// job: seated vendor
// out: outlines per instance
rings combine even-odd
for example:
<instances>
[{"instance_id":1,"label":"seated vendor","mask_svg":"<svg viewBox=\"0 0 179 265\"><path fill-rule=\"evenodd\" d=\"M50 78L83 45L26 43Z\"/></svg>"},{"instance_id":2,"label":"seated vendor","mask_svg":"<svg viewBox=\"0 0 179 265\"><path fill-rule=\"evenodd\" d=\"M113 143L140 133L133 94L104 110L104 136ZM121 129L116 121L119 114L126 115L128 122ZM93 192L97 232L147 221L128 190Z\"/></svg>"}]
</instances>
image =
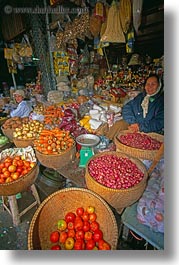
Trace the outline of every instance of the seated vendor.
<instances>
[{"instance_id":1,"label":"seated vendor","mask_svg":"<svg viewBox=\"0 0 179 265\"><path fill-rule=\"evenodd\" d=\"M161 134L164 134L164 93L163 88L158 76L152 73L146 80L144 88L144 91L139 94L133 99L124 105L122 109L122 114L123 120L119 121L110 128L112 139L116 135L122 130L126 130L127 129L133 132L140 132L149 133L153 132Z\"/></svg>"},{"instance_id":2,"label":"seated vendor","mask_svg":"<svg viewBox=\"0 0 179 265\"><path fill-rule=\"evenodd\" d=\"M33 110L30 102L26 100L25 99L25 94L23 90L16 90L13 95L15 99L16 103L18 103L18 104L17 108L11 111L10 113L10 117L14 117L17 116L22 118L24 117L28 117L29 115Z\"/></svg>"}]
</instances>

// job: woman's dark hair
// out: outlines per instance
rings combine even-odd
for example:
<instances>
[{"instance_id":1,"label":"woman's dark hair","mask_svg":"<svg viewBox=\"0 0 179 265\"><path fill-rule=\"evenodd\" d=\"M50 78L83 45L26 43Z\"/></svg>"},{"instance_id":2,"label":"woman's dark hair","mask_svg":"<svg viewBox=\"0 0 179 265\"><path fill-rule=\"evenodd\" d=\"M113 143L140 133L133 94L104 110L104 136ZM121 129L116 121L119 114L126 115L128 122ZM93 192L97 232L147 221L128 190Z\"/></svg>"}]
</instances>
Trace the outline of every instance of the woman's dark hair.
<instances>
[{"instance_id":1,"label":"woman's dark hair","mask_svg":"<svg viewBox=\"0 0 179 265\"><path fill-rule=\"evenodd\" d=\"M145 85L148 79L152 77L155 77L160 85L160 82L163 88L163 82L161 78L156 74L150 74L146 79L144 85L145 88Z\"/></svg>"}]
</instances>

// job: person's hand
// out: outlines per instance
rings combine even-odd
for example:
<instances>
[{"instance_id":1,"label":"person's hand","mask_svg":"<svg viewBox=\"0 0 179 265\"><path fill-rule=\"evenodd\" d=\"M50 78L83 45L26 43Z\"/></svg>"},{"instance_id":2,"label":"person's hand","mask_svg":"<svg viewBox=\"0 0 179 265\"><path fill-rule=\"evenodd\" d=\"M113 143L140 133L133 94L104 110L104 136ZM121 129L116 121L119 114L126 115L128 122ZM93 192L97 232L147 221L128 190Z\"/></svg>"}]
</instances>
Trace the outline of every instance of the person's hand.
<instances>
[{"instance_id":1,"label":"person's hand","mask_svg":"<svg viewBox=\"0 0 179 265\"><path fill-rule=\"evenodd\" d=\"M129 124L128 129L133 132L138 132L139 130L139 125L136 123L130 125Z\"/></svg>"}]
</instances>

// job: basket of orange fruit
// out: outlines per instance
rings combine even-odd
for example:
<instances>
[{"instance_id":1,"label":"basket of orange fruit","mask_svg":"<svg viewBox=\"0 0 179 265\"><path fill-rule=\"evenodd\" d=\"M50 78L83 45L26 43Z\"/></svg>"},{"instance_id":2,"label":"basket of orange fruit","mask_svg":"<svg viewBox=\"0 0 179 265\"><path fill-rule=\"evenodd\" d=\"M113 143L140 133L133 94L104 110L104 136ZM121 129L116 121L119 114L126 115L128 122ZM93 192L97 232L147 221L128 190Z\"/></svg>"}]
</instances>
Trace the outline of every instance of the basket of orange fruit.
<instances>
[{"instance_id":1,"label":"basket of orange fruit","mask_svg":"<svg viewBox=\"0 0 179 265\"><path fill-rule=\"evenodd\" d=\"M34 183L36 178L37 178L39 171L39 166L38 166L34 151L33 150L30 146L26 148L11 148L3 150L0 155L0 195L3 196L9 196L14 195L25 190Z\"/></svg>"},{"instance_id":2,"label":"basket of orange fruit","mask_svg":"<svg viewBox=\"0 0 179 265\"><path fill-rule=\"evenodd\" d=\"M35 141L34 139L34 147L36 155L37 158L42 165L46 167L56 169L61 167L65 165L71 161L75 158L76 150L76 143L72 136L71 136L69 131L67 131L60 129L56 127L57 128L50 129L46 129L44 128L41 132L39 136Z\"/></svg>"}]
</instances>

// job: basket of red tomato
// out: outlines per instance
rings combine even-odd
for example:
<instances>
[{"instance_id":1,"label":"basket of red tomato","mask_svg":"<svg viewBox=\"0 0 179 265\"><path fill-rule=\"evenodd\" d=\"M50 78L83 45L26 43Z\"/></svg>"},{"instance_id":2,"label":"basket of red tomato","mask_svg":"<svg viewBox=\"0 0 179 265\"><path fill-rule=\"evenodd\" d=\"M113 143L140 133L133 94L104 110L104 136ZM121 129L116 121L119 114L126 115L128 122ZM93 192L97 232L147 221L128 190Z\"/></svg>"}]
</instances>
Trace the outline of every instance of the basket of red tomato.
<instances>
[{"instance_id":1,"label":"basket of red tomato","mask_svg":"<svg viewBox=\"0 0 179 265\"><path fill-rule=\"evenodd\" d=\"M35 158L33 149L30 147L26 148L13 148L7 149L1 152L0 157L0 196L9 196L14 195L25 190L34 183L35 180L38 175L39 171L39 167Z\"/></svg>"},{"instance_id":2,"label":"basket of red tomato","mask_svg":"<svg viewBox=\"0 0 179 265\"><path fill-rule=\"evenodd\" d=\"M53 193L44 200L36 211L33 217L29 228L28 237L28 249L31 250L114 250L117 248L118 238L118 230L115 217L112 211L106 202L102 198L92 191L82 188L65 188Z\"/></svg>"}]
</instances>

